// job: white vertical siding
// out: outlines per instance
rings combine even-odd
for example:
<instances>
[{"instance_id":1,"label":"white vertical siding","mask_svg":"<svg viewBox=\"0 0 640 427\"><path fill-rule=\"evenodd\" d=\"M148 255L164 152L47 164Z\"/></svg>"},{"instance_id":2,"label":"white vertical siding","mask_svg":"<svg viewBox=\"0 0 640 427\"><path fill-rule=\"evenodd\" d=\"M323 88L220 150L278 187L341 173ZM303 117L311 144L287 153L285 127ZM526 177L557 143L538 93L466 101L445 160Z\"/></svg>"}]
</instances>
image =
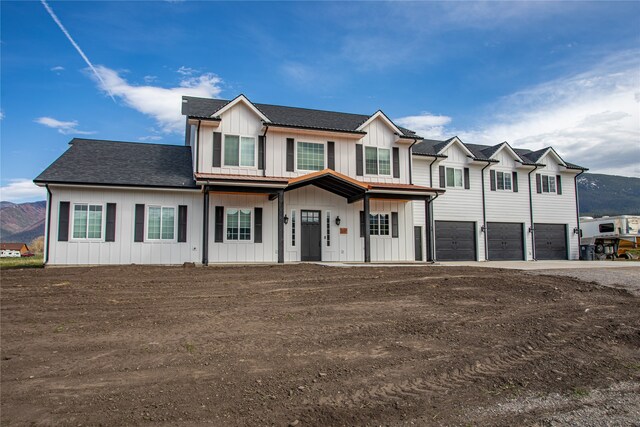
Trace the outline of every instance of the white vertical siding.
<instances>
[{"instance_id":1,"label":"white vertical siding","mask_svg":"<svg viewBox=\"0 0 640 427\"><path fill-rule=\"evenodd\" d=\"M49 265L105 264L181 264L185 262L201 262L202 196L198 191L142 190L61 187L50 186L53 196L53 202L50 206L51 212L51 224L49 258ZM172 206L176 207L176 239L177 235L178 205L187 205L187 239L186 243L170 242L134 242L134 220L136 204ZM72 240L73 222L73 203L104 204L102 241ZM70 201L69 242L58 242L59 205L61 201ZM116 213L115 242L104 242L104 230L106 219L106 203L116 203Z\"/></svg>"}]
</instances>

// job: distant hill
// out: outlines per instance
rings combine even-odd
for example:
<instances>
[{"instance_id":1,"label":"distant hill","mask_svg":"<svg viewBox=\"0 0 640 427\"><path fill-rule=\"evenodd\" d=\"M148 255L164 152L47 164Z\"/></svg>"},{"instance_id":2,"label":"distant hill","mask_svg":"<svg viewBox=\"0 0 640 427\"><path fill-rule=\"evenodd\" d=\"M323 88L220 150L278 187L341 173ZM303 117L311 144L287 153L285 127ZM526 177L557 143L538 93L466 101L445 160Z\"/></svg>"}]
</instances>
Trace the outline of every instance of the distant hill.
<instances>
[{"instance_id":1,"label":"distant hill","mask_svg":"<svg viewBox=\"0 0 640 427\"><path fill-rule=\"evenodd\" d=\"M46 208L46 202L42 201L18 204L4 201L0 203L0 241L5 242L23 242L28 244L34 239L40 236L44 235L44 231Z\"/></svg>"},{"instance_id":2,"label":"distant hill","mask_svg":"<svg viewBox=\"0 0 640 427\"><path fill-rule=\"evenodd\" d=\"M580 208L580 214L583 216L594 216L631 214L640 215L640 178L625 177L610 175L585 173L578 178L578 185Z\"/></svg>"}]
</instances>

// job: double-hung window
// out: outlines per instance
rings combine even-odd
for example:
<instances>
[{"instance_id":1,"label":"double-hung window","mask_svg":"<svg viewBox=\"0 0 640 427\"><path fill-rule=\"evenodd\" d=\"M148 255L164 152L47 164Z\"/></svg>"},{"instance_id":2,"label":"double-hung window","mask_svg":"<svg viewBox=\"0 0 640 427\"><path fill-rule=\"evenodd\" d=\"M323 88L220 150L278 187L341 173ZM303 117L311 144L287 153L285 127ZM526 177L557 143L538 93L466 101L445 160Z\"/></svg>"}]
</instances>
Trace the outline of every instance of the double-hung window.
<instances>
[{"instance_id":1,"label":"double-hung window","mask_svg":"<svg viewBox=\"0 0 640 427\"><path fill-rule=\"evenodd\" d=\"M252 209L230 209L232 208L226 210L226 232L227 240L232 241L251 241L251 228L252 220L251 222Z\"/></svg>"},{"instance_id":2,"label":"double-hung window","mask_svg":"<svg viewBox=\"0 0 640 427\"><path fill-rule=\"evenodd\" d=\"M545 193L556 193L556 177L551 175L541 175L542 187L542 192Z\"/></svg>"},{"instance_id":3,"label":"double-hung window","mask_svg":"<svg viewBox=\"0 0 640 427\"><path fill-rule=\"evenodd\" d=\"M147 225L147 240L165 240L169 241L174 240L175 232L175 207L159 206L148 206Z\"/></svg>"},{"instance_id":4,"label":"double-hung window","mask_svg":"<svg viewBox=\"0 0 640 427\"><path fill-rule=\"evenodd\" d=\"M73 227L72 239L102 239L103 221L103 205L83 204L74 204Z\"/></svg>"},{"instance_id":5,"label":"double-hung window","mask_svg":"<svg viewBox=\"0 0 640 427\"><path fill-rule=\"evenodd\" d=\"M376 214L370 214L370 235L387 236L389 235L390 225L390 215L387 213L380 213Z\"/></svg>"},{"instance_id":6,"label":"double-hung window","mask_svg":"<svg viewBox=\"0 0 640 427\"><path fill-rule=\"evenodd\" d=\"M314 143L299 141L297 143L297 169L307 171L319 171L325 169L325 155L324 144L320 143Z\"/></svg>"},{"instance_id":7,"label":"double-hung window","mask_svg":"<svg viewBox=\"0 0 640 427\"><path fill-rule=\"evenodd\" d=\"M250 137L234 135L224 135L224 166L255 167L255 149L256 145L254 137Z\"/></svg>"},{"instance_id":8,"label":"double-hung window","mask_svg":"<svg viewBox=\"0 0 640 427\"><path fill-rule=\"evenodd\" d=\"M497 186L497 190L502 190L509 191L512 189L511 174L512 173L506 172L497 172L496 175Z\"/></svg>"},{"instance_id":9,"label":"double-hung window","mask_svg":"<svg viewBox=\"0 0 640 427\"><path fill-rule=\"evenodd\" d=\"M367 175L391 175L391 160L390 156L391 150L382 148L372 147L365 147L365 170Z\"/></svg>"},{"instance_id":10,"label":"double-hung window","mask_svg":"<svg viewBox=\"0 0 640 427\"><path fill-rule=\"evenodd\" d=\"M446 187L463 188L463 170L460 168L452 168L446 167Z\"/></svg>"}]
</instances>

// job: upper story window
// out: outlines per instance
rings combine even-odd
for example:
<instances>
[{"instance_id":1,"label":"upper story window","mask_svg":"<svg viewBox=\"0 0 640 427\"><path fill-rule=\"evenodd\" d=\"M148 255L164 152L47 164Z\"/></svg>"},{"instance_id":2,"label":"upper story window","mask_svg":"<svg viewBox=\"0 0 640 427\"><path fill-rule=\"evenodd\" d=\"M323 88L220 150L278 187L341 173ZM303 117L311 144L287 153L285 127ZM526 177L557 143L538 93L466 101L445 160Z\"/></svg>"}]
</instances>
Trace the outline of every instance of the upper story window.
<instances>
[{"instance_id":1,"label":"upper story window","mask_svg":"<svg viewBox=\"0 0 640 427\"><path fill-rule=\"evenodd\" d=\"M73 239L102 239L103 219L103 205L83 204L74 204L73 221Z\"/></svg>"},{"instance_id":2,"label":"upper story window","mask_svg":"<svg viewBox=\"0 0 640 427\"><path fill-rule=\"evenodd\" d=\"M297 170L314 171L319 171L325 169L325 161L324 144L320 143L314 143L298 141L297 144Z\"/></svg>"},{"instance_id":3,"label":"upper story window","mask_svg":"<svg viewBox=\"0 0 640 427\"><path fill-rule=\"evenodd\" d=\"M496 180L497 190L503 190L508 191L512 190L512 181L511 174L507 172L497 172L496 175Z\"/></svg>"},{"instance_id":4,"label":"upper story window","mask_svg":"<svg viewBox=\"0 0 640 427\"><path fill-rule=\"evenodd\" d=\"M382 148L372 147L365 147L365 172L369 175L391 175L391 150Z\"/></svg>"},{"instance_id":5,"label":"upper story window","mask_svg":"<svg viewBox=\"0 0 640 427\"><path fill-rule=\"evenodd\" d=\"M238 241L251 241L251 228L252 224L251 217L252 209L227 209L226 214L226 232L227 240Z\"/></svg>"},{"instance_id":6,"label":"upper story window","mask_svg":"<svg viewBox=\"0 0 640 427\"><path fill-rule=\"evenodd\" d=\"M463 188L463 169L459 168L452 168L446 167L446 187Z\"/></svg>"},{"instance_id":7,"label":"upper story window","mask_svg":"<svg viewBox=\"0 0 640 427\"><path fill-rule=\"evenodd\" d=\"M175 207L159 206L148 206L147 225L147 240L174 240L175 232Z\"/></svg>"},{"instance_id":8,"label":"upper story window","mask_svg":"<svg viewBox=\"0 0 640 427\"><path fill-rule=\"evenodd\" d=\"M255 138L251 137L234 135L224 135L224 165L227 166L255 167L255 151L256 147Z\"/></svg>"},{"instance_id":9,"label":"upper story window","mask_svg":"<svg viewBox=\"0 0 640 427\"><path fill-rule=\"evenodd\" d=\"M552 175L541 175L542 191L544 193L556 193L556 177Z\"/></svg>"}]
</instances>

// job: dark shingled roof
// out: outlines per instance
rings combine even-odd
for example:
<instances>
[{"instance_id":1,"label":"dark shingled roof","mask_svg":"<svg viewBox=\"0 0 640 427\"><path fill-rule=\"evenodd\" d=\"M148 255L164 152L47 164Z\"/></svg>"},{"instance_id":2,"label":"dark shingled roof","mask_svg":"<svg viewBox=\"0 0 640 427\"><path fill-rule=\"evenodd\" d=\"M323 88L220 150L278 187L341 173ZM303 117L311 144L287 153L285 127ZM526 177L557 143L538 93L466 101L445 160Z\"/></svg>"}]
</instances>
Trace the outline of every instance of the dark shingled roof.
<instances>
[{"instance_id":1,"label":"dark shingled roof","mask_svg":"<svg viewBox=\"0 0 640 427\"><path fill-rule=\"evenodd\" d=\"M193 176L191 147L187 146L152 144L75 138L71 142L71 147L65 152L33 181L37 183L52 183L129 186L172 188L197 188Z\"/></svg>"},{"instance_id":2,"label":"dark shingled roof","mask_svg":"<svg viewBox=\"0 0 640 427\"><path fill-rule=\"evenodd\" d=\"M439 157L447 157L438 152L454 138L452 137L445 141L428 139L424 139L420 142L413 146L412 151L413 154L430 156Z\"/></svg>"},{"instance_id":3,"label":"dark shingled roof","mask_svg":"<svg viewBox=\"0 0 640 427\"><path fill-rule=\"evenodd\" d=\"M346 132L360 132L355 130L371 116L366 115L319 110L275 105L254 103L253 105L267 117L274 125ZM209 118L231 101L227 100L202 98L183 96L182 114L194 118ZM404 136L412 138L419 138L414 132L396 125L402 131Z\"/></svg>"}]
</instances>

